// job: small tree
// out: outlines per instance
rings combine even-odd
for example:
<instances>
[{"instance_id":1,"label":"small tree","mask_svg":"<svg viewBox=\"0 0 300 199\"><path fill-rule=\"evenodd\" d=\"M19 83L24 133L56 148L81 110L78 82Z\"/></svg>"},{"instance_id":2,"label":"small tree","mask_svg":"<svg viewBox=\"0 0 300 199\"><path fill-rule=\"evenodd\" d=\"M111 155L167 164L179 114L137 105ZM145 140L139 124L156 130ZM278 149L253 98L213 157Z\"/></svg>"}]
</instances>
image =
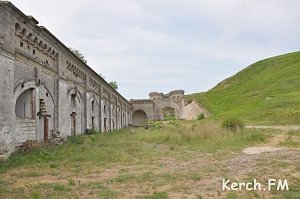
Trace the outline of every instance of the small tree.
<instances>
[{"instance_id":1,"label":"small tree","mask_svg":"<svg viewBox=\"0 0 300 199\"><path fill-rule=\"evenodd\" d=\"M116 90L118 89L118 85L116 81L112 81L108 83L110 84L109 85Z\"/></svg>"},{"instance_id":2,"label":"small tree","mask_svg":"<svg viewBox=\"0 0 300 199\"><path fill-rule=\"evenodd\" d=\"M70 48L72 47L68 48L80 59L85 63L87 63L87 61L82 53L78 50L74 48Z\"/></svg>"}]
</instances>

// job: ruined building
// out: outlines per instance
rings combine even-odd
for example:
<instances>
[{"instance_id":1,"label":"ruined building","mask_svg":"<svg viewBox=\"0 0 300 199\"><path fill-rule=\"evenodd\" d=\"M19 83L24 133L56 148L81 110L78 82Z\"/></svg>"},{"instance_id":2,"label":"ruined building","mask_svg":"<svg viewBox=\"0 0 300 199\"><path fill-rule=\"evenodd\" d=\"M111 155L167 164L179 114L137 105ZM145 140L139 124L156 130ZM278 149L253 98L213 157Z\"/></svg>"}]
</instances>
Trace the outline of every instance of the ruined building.
<instances>
[{"instance_id":1,"label":"ruined building","mask_svg":"<svg viewBox=\"0 0 300 199\"><path fill-rule=\"evenodd\" d=\"M121 128L131 123L131 104L121 95L87 65L79 59L58 39L44 27L38 25L39 22L31 16L27 16L9 2L0 1L0 155L14 151L16 145L27 140L47 140L53 131L59 131L63 137L74 135L84 134L89 129L95 128L103 132Z\"/></svg>"},{"instance_id":2,"label":"ruined building","mask_svg":"<svg viewBox=\"0 0 300 199\"><path fill-rule=\"evenodd\" d=\"M85 63L73 54L65 45L43 26L38 26L39 22L33 16L27 16L9 2L0 1L0 157L13 152L18 145L28 140L48 141L54 132L60 132L60 136L65 138L72 135L84 134L94 128L102 132L123 128L133 123L136 126L141 126L145 120L155 120L164 119L164 112L179 119L194 118L199 111L197 105L193 102L187 105L184 104L183 91L173 91L166 95L158 93L150 93L150 100L136 100L128 101L114 89L102 78ZM186 110L194 110L189 112Z\"/></svg>"}]
</instances>

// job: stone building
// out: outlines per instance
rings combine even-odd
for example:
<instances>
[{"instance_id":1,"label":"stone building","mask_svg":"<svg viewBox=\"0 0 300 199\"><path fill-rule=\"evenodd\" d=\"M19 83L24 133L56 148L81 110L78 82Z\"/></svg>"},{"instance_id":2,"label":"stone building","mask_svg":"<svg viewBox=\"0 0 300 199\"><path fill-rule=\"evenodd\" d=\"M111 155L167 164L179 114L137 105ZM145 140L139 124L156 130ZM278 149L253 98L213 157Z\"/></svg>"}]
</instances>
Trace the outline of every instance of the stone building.
<instances>
[{"instance_id":1,"label":"stone building","mask_svg":"<svg viewBox=\"0 0 300 199\"><path fill-rule=\"evenodd\" d=\"M108 131L121 128L131 124L132 107L130 103L85 63L76 57L65 45L43 26L38 26L39 22L33 16L27 16L12 4L10 2L0 1L0 155L7 154L15 150L15 146L27 140L34 140L47 141L50 137L52 131L59 131L62 137L83 134L89 129L95 128L102 132Z\"/></svg>"},{"instance_id":2,"label":"stone building","mask_svg":"<svg viewBox=\"0 0 300 199\"><path fill-rule=\"evenodd\" d=\"M33 16L27 16L12 4L6 1L0 1L0 159L15 150L17 146L28 140L33 140L42 142L51 139L54 133L60 132L60 137L65 138L69 136L84 134L93 129L103 132L120 129L129 125L140 126L147 120L160 120L170 116L179 119L195 119L199 113L204 112L195 101L185 104L183 90L176 90L166 94L154 92L150 93L150 99L128 101L113 88L84 62L75 55L65 45L43 26L38 26L39 22Z\"/></svg>"},{"instance_id":3,"label":"stone building","mask_svg":"<svg viewBox=\"0 0 300 199\"><path fill-rule=\"evenodd\" d=\"M166 119L166 117L173 119L182 119L189 120L196 119L200 113L207 115L207 111L203 108L198 105L194 100L186 103L184 99L184 90L174 90L167 94L160 93L154 92L149 93L150 99L134 99L130 100L132 107L132 116L133 126L142 126L146 120L161 120Z\"/></svg>"}]
</instances>

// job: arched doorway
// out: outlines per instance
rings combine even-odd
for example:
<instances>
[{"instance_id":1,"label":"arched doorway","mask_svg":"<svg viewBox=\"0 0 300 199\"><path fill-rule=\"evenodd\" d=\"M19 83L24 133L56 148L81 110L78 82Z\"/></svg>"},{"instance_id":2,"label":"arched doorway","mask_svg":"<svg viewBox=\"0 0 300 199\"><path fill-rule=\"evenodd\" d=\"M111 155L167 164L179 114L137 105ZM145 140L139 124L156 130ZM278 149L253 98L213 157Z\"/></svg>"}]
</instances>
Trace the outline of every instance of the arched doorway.
<instances>
[{"instance_id":1,"label":"arched doorway","mask_svg":"<svg viewBox=\"0 0 300 199\"><path fill-rule=\"evenodd\" d=\"M35 109L35 105L36 103L35 99L36 93L36 89L31 87L27 88L26 89L24 85L22 89L18 90L18 91L15 95L15 117L16 121L15 126L15 131L14 135L16 140L16 142L20 143L25 141L28 140L35 140L36 138L36 130Z\"/></svg>"},{"instance_id":2,"label":"arched doorway","mask_svg":"<svg viewBox=\"0 0 300 199\"><path fill-rule=\"evenodd\" d=\"M81 119L81 102L77 94L71 94L70 97L71 97L70 106L71 110L70 112L71 130L71 135L74 136L80 134L81 134L81 124L82 126Z\"/></svg>"},{"instance_id":3,"label":"arched doorway","mask_svg":"<svg viewBox=\"0 0 300 199\"><path fill-rule=\"evenodd\" d=\"M162 118L164 120L175 120L176 118L176 113L174 108L170 107L164 107L161 112Z\"/></svg>"},{"instance_id":4,"label":"arched doorway","mask_svg":"<svg viewBox=\"0 0 300 199\"><path fill-rule=\"evenodd\" d=\"M134 112L132 116L133 124L133 126L143 126L145 121L147 120L147 116L145 112L141 110L138 110Z\"/></svg>"}]
</instances>

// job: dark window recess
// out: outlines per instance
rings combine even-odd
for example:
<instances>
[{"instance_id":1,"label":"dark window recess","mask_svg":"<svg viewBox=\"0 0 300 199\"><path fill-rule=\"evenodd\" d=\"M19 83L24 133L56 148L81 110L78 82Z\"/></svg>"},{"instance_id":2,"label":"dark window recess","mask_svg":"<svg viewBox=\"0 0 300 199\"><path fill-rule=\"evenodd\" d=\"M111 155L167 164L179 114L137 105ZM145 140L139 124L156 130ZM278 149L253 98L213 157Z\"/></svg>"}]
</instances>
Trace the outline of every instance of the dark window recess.
<instances>
[{"instance_id":1,"label":"dark window recess","mask_svg":"<svg viewBox=\"0 0 300 199\"><path fill-rule=\"evenodd\" d=\"M30 49L30 46L27 46L28 49Z\"/></svg>"},{"instance_id":2,"label":"dark window recess","mask_svg":"<svg viewBox=\"0 0 300 199\"><path fill-rule=\"evenodd\" d=\"M46 62L47 65L49 63L47 59Z\"/></svg>"},{"instance_id":3,"label":"dark window recess","mask_svg":"<svg viewBox=\"0 0 300 199\"><path fill-rule=\"evenodd\" d=\"M94 101L92 101L92 111L94 111Z\"/></svg>"},{"instance_id":4,"label":"dark window recess","mask_svg":"<svg viewBox=\"0 0 300 199\"><path fill-rule=\"evenodd\" d=\"M23 47L23 42L20 42L20 46Z\"/></svg>"},{"instance_id":5,"label":"dark window recess","mask_svg":"<svg viewBox=\"0 0 300 199\"><path fill-rule=\"evenodd\" d=\"M76 95L75 94L71 94L71 103L72 107L76 107Z\"/></svg>"},{"instance_id":6,"label":"dark window recess","mask_svg":"<svg viewBox=\"0 0 300 199\"><path fill-rule=\"evenodd\" d=\"M32 52L35 56L35 52L36 53L34 49L33 50Z\"/></svg>"}]
</instances>

